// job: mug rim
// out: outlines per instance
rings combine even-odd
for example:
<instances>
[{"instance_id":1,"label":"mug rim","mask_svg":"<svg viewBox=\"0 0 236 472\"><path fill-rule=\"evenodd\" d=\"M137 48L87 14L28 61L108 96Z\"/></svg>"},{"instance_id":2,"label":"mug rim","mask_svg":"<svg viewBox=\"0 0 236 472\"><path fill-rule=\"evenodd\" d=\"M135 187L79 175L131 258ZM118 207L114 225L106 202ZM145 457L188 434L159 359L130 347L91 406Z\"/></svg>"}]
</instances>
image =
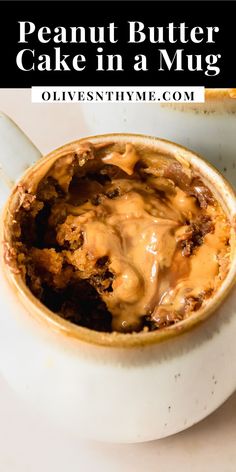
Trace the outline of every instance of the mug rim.
<instances>
[{"instance_id":1,"label":"mug rim","mask_svg":"<svg viewBox=\"0 0 236 472\"><path fill-rule=\"evenodd\" d=\"M161 104L162 107L176 111L193 114L194 113L202 115L203 113L205 118L214 114L236 114L236 88L205 88L204 97L205 95L205 101L201 103L189 102L171 102L173 103L166 102Z\"/></svg>"},{"instance_id":2,"label":"mug rim","mask_svg":"<svg viewBox=\"0 0 236 472\"><path fill-rule=\"evenodd\" d=\"M200 308L196 313L181 321L171 326L149 332L142 331L137 333L101 332L80 326L66 320L59 315L53 312L37 299L23 281L21 275L13 272L3 259L3 254L1 254L3 269L9 283L26 309L29 315L39 320L52 329L68 337L94 345L98 345L106 347L126 348L143 347L149 345L158 344L164 341L169 340L187 332L201 324L218 310L217 309L223 301L229 294L236 282L236 251L234 249L229 271L213 298L208 302L206 307ZM76 144L80 144L87 141L96 142L107 140L108 142L113 136L116 140L125 141L130 140L136 142L145 141L150 146L152 145L156 151L160 151L162 146L168 154L173 155L181 153L184 159L196 168L198 163L209 170L213 175L219 181L229 197L234 204L234 212L230 210L226 203L227 208L229 213L232 217L232 226L236 232L236 193L231 185L219 171L210 163L196 152L174 142L160 138L143 134L127 133L108 133L103 134L88 136L69 142L53 150L49 153L41 158L32 166L27 170L13 188L4 208L1 225L2 239L2 243L7 242L6 232L8 212L8 208L14 195L17 191L19 183L23 182L28 176L42 167L46 163L50 164L48 168L59 158L63 155L65 150L72 150ZM200 175L207 179L209 177L208 172ZM224 194L223 202L225 203L226 198Z\"/></svg>"},{"instance_id":3,"label":"mug rim","mask_svg":"<svg viewBox=\"0 0 236 472\"><path fill-rule=\"evenodd\" d=\"M206 100L213 100L217 99L221 100L228 99L236 99L236 88L206 88L205 91L205 96Z\"/></svg>"}]
</instances>

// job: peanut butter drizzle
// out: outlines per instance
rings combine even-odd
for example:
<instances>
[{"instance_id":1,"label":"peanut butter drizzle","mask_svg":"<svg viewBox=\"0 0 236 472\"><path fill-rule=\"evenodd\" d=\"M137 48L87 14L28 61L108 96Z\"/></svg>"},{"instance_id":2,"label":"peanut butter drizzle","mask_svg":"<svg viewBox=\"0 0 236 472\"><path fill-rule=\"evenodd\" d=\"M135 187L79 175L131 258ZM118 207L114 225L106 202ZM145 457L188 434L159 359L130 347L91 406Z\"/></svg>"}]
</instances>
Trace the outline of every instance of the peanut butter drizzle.
<instances>
[{"instance_id":1,"label":"peanut butter drizzle","mask_svg":"<svg viewBox=\"0 0 236 472\"><path fill-rule=\"evenodd\" d=\"M57 273L58 279L53 278L53 283L57 283L57 289L63 287L64 281L59 274L65 263L69 264L66 276L88 280L94 272L100 259L108 260L108 269L112 277L111 290L101 290L99 294L112 316L112 329L118 331L141 330L143 317L148 317L155 322L155 328L165 326L184 318L200 307L216 290L227 272L230 251L227 239L229 234L229 221L219 205L213 198L210 204L202 207L195 194L183 189L192 179L192 169L181 162L172 160L185 170L174 168L178 176L177 183L172 168L170 176L166 175L166 170L169 163L168 158L149 155L140 174L134 170L140 158L140 154L133 145L128 143L123 153L116 150L97 158L106 165L118 167L126 174L111 179L111 184L123 191L114 198L107 197L101 184L87 177L79 196L85 197L86 189L88 193L86 203L80 203L70 187L76 162L74 153L62 157L50 170L47 176L54 178L67 195L64 200L60 199L52 206L48 222L49 227L56 229L56 239L62 250L57 253L55 249L32 249L33 264L54 274L53 269L48 268L51 259L58 258ZM194 249L187 254L183 253L182 241L189 240L186 236L191 229L189 222L195 222L201 216L209 217L214 225L194 245ZM82 167L84 160L93 160L96 149L89 143L85 143L77 151L79 157L78 164ZM91 198L98 191L103 193L99 203L95 204ZM57 219L60 214L66 215L62 223L57 224ZM63 249L65 241L71 244L69 250ZM76 240L82 235L82 244L77 245ZM29 199L27 194L28 201L35 205L35 198ZM201 301L200 306L196 305L196 300ZM141 158L146 155L143 148ZM198 189L204 184L198 182Z\"/></svg>"},{"instance_id":2,"label":"peanut butter drizzle","mask_svg":"<svg viewBox=\"0 0 236 472\"><path fill-rule=\"evenodd\" d=\"M102 297L113 316L113 329L120 331L127 328L137 329L143 316L152 314L158 306L175 311L183 311L186 297L194 296L214 290L219 267L217 256L224 247L225 241L223 222L219 221L214 234L206 235L204 244L198 248L195 254L188 258L184 258L178 245L178 231L184 228L183 222L187 216L200 214L195 198L187 195L181 190L177 188L175 194L161 201L155 194L151 194L145 191L145 184L137 190L137 184L130 182L128 193L113 200L105 199L100 205L96 206L86 203L78 208L82 225L81 227L84 237L83 252L93 260L97 260L104 257L109 257L109 270L115 275L112 287L112 292L103 292Z\"/></svg>"},{"instance_id":3,"label":"peanut butter drizzle","mask_svg":"<svg viewBox=\"0 0 236 472\"><path fill-rule=\"evenodd\" d=\"M196 251L192 256L186 259L183 258L180 251L176 252L171 270L172 274L169 274L169 279L173 281L171 282L163 294L161 300L161 305L166 309L170 309L180 313L184 311L186 302L186 298L194 297L195 298L207 294L211 295L215 290L220 282L217 278L220 270L219 261L219 256L224 256L225 245L225 231L224 227L225 221L217 221L214 234L205 235L204 242ZM227 259L227 254L225 256Z\"/></svg>"},{"instance_id":4,"label":"peanut butter drizzle","mask_svg":"<svg viewBox=\"0 0 236 472\"><path fill-rule=\"evenodd\" d=\"M125 152L122 154L118 152L113 152L109 154L109 155L102 158L103 162L107 164L110 164L115 165L119 167L125 172L129 175L132 175L134 168L135 164L139 161L139 157L135 149L130 143L126 144Z\"/></svg>"}]
</instances>

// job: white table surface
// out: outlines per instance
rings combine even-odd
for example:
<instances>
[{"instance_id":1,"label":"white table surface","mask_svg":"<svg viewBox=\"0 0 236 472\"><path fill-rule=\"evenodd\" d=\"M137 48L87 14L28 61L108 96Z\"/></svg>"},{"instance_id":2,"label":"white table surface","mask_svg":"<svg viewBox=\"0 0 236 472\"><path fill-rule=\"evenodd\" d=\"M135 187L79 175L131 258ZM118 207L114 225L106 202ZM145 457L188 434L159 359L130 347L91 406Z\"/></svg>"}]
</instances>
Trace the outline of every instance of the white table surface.
<instances>
[{"instance_id":1,"label":"white table surface","mask_svg":"<svg viewBox=\"0 0 236 472\"><path fill-rule=\"evenodd\" d=\"M16 395L6 383L0 375L0 472L134 472L158 471L166 472L236 472L236 393L226 403L208 418L189 429L177 435L161 440L148 443L133 445L111 445L82 440L60 430L45 420L36 416ZM6 113L15 120L37 146L44 153L64 143L90 133L82 117L80 106L76 104L31 104L29 90L16 90L0 89L0 110Z\"/></svg>"}]
</instances>

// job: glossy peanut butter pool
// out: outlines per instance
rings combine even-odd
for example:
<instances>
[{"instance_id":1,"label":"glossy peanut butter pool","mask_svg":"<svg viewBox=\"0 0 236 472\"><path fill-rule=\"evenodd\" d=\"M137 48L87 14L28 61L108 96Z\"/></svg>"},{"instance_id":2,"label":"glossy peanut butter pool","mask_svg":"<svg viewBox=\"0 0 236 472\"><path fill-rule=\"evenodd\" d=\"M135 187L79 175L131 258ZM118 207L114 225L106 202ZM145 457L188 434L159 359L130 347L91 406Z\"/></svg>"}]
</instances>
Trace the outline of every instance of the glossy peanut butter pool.
<instances>
[{"instance_id":1,"label":"glossy peanut butter pool","mask_svg":"<svg viewBox=\"0 0 236 472\"><path fill-rule=\"evenodd\" d=\"M227 217L211 192L185 161L161 154L146 146L108 142L102 144L81 143L76 150L59 158L35 186L20 185L18 189L19 196L13 224L14 234L12 251L6 255L15 270L19 270L29 288L48 308L74 323L101 331L117 331L126 332L161 329L189 317L208 301L217 290L228 271L230 249L229 242L230 227Z\"/></svg>"}]
</instances>

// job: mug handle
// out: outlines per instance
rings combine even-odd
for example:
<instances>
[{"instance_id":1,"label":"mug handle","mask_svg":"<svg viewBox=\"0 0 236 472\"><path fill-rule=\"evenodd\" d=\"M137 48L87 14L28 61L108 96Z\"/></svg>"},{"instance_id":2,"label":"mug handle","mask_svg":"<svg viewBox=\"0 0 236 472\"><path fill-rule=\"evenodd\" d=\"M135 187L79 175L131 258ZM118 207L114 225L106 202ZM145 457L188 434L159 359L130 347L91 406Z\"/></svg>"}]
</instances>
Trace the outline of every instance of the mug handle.
<instances>
[{"instance_id":1,"label":"mug handle","mask_svg":"<svg viewBox=\"0 0 236 472\"><path fill-rule=\"evenodd\" d=\"M17 126L15 122L2 112L0 112L0 206L2 206L7 198L14 183L18 180L25 170L33 164L40 158L42 154L18 126Z\"/></svg>"}]
</instances>

